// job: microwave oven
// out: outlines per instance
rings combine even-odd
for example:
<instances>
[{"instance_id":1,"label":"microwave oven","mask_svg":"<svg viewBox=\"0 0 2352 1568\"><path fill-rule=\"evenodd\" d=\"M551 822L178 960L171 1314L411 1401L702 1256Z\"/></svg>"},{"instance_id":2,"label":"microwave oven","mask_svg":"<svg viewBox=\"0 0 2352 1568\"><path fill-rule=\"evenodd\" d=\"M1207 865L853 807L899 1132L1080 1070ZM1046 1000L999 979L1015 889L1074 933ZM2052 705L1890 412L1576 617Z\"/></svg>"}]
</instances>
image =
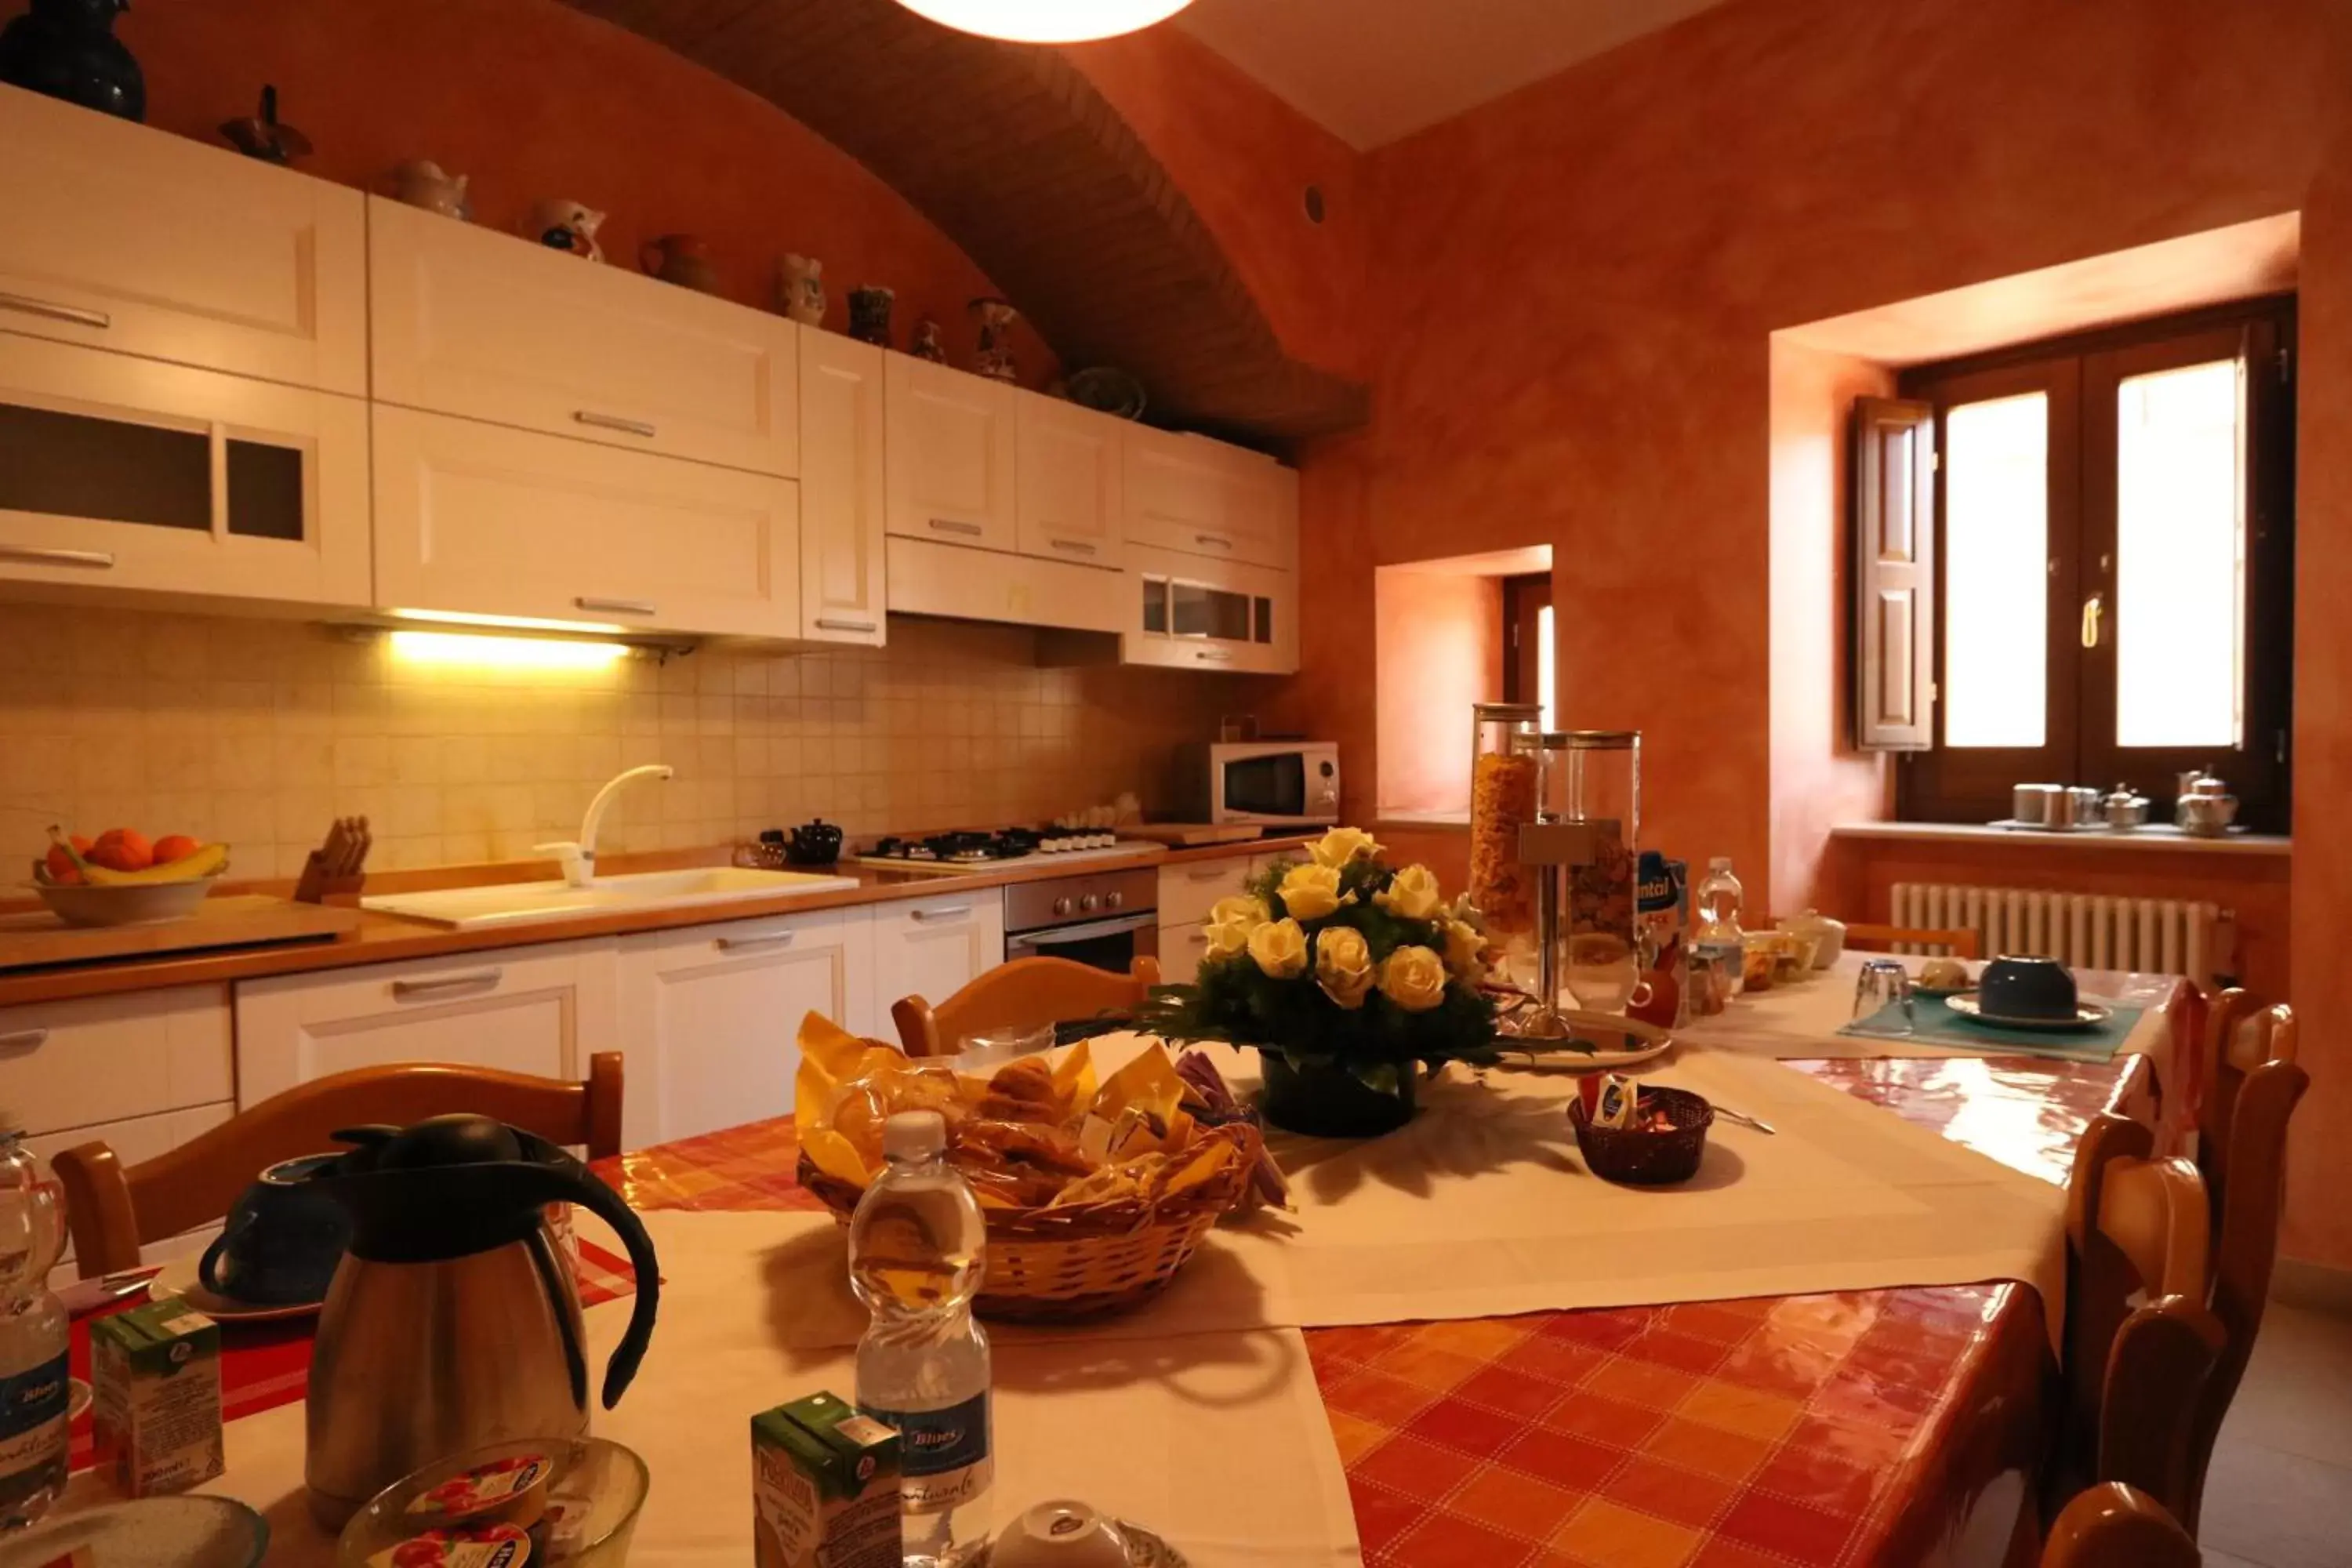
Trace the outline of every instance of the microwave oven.
<instances>
[{"instance_id":1,"label":"microwave oven","mask_svg":"<svg viewBox=\"0 0 2352 1568\"><path fill-rule=\"evenodd\" d=\"M1309 742L1251 742L1195 745L1185 748L1181 762L1189 815L1213 824L1255 824L1273 826L1337 825L1340 807L1339 750L1335 743Z\"/></svg>"}]
</instances>

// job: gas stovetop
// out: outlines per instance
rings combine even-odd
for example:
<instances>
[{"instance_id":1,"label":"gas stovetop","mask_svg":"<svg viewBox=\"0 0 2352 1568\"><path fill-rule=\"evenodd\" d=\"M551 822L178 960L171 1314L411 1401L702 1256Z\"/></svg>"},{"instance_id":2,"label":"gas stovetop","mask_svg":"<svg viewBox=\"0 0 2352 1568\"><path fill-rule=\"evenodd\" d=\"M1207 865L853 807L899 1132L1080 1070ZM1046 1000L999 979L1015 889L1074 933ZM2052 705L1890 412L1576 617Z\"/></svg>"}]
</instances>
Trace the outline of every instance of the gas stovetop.
<instances>
[{"instance_id":1,"label":"gas stovetop","mask_svg":"<svg viewBox=\"0 0 2352 1568\"><path fill-rule=\"evenodd\" d=\"M863 863L898 869L948 872L983 869L997 863L1035 858L1063 859L1130 854L1152 847L1150 843L1121 841L1112 830L1046 830L1011 827L990 831L961 831L919 837L887 837L855 858Z\"/></svg>"}]
</instances>

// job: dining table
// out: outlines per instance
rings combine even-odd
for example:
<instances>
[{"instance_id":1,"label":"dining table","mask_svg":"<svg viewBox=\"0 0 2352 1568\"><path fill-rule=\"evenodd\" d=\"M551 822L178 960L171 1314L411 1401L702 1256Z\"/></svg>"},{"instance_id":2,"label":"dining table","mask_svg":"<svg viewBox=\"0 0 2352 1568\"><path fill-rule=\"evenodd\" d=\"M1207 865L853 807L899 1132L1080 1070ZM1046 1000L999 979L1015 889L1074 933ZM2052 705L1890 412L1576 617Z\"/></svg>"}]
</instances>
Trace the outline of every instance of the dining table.
<instances>
[{"instance_id":1,"label":"dining table","mask_svg":"<svg viewBox=\"0 0 2352 1568\"><path fill-rule=\"evenodd\" d=\"M2053 1366L2041 1296L2028 1284L1995 1281L1307 1329L1313 1374L1343 1468L1363 1561L1372 1565L1602 1568L1827 1568L1867 1564L2001 1564L2036 1539L2030 1500L2052 1413ZM2094 1063L1998 1056L1784 1058L1784 1064L2047 1182L2063 1185L2081 1133L2099 1112L2148 1089L2143 1051ZM596 1167L638 1209L726 1211L822 1209L794 1178L800 1143L793 1120L777 1118L624 1153Z\"/></svg>"}]
</instances>

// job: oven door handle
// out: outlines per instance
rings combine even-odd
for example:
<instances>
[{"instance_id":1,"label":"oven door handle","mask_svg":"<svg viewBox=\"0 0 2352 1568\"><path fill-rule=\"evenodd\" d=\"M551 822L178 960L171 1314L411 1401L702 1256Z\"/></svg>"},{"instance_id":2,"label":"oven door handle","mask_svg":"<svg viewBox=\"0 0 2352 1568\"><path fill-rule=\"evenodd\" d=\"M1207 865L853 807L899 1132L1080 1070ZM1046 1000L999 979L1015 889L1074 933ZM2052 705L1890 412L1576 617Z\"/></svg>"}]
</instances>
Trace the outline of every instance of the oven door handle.
<instances>
[{"instance_id":1,"label":"oven door handle","mask_svg":"<svg viewBox=\"0 0 2352 1568\"><path fill-rule=\"evenodd\" d=\"M1112 919L1013 933L1012 942L1031 948L1043 948L1130 932L1154 927L1159 923L1155 910Z\"/></svg>"}]
</instances>

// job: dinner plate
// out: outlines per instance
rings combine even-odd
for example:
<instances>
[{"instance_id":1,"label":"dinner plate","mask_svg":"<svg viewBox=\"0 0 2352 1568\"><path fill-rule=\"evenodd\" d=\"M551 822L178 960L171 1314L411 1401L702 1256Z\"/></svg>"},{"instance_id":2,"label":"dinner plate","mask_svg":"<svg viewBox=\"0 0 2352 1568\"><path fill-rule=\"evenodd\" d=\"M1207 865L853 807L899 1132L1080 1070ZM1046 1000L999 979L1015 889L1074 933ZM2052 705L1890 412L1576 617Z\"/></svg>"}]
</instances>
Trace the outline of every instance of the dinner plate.
<instances>
[{"instance_id":1,"label":"dinner plate","mask_svg":"<svg viewBox=\"0 0 2352 1568\"><path fill-rule=\"evenodd\" d=\"M1996 1026L2033 1030L2069 1031L2104 1023L2113 1016L2113 1008L2092 1003L2079 1003L2074 1017L2065 1019L2018 1016L1988 1013L1981 1007L1977 992L1954 993L1944 997L1945 1005L1955 1014L1972 1021Z\"/></svg>"},{"instance_id":2,"label":"dinner plate","mask_svg":"<svg viewBox=\"0 0 2352 1568\"><path fill-rule=\"evenodd\" d=\"M257 1322L290 1320L317 1314L323 1303L317 1301L279 1305L251 1304L218 1295L205 1288L198 1276L199 1254L188 1254L165 1262L147 1285L151 1300L178 1296L207 1316L220 1321Z\"/></svg>"},{"instance_id":3,"label":"dinner plate","mask_svg":"<svg viewBox=\"0 0 2352 1568\"><path fill-rule=\"evenodd\" d=\"M1662 1057L1671 1049L1675 1041L1669 1031L1643 1021L1617 1015L1569 1010L1557 1015L1570 1027L1571 1038L1591 1041L1597 1048L1588 1055L1565 1048L1561 1041L1498 1040L1498 1047L1506 1051L1530 1051L1533 1060L1524 1065L1571 1073L1612 1071Z\"/></svg>"}]
</instances>

